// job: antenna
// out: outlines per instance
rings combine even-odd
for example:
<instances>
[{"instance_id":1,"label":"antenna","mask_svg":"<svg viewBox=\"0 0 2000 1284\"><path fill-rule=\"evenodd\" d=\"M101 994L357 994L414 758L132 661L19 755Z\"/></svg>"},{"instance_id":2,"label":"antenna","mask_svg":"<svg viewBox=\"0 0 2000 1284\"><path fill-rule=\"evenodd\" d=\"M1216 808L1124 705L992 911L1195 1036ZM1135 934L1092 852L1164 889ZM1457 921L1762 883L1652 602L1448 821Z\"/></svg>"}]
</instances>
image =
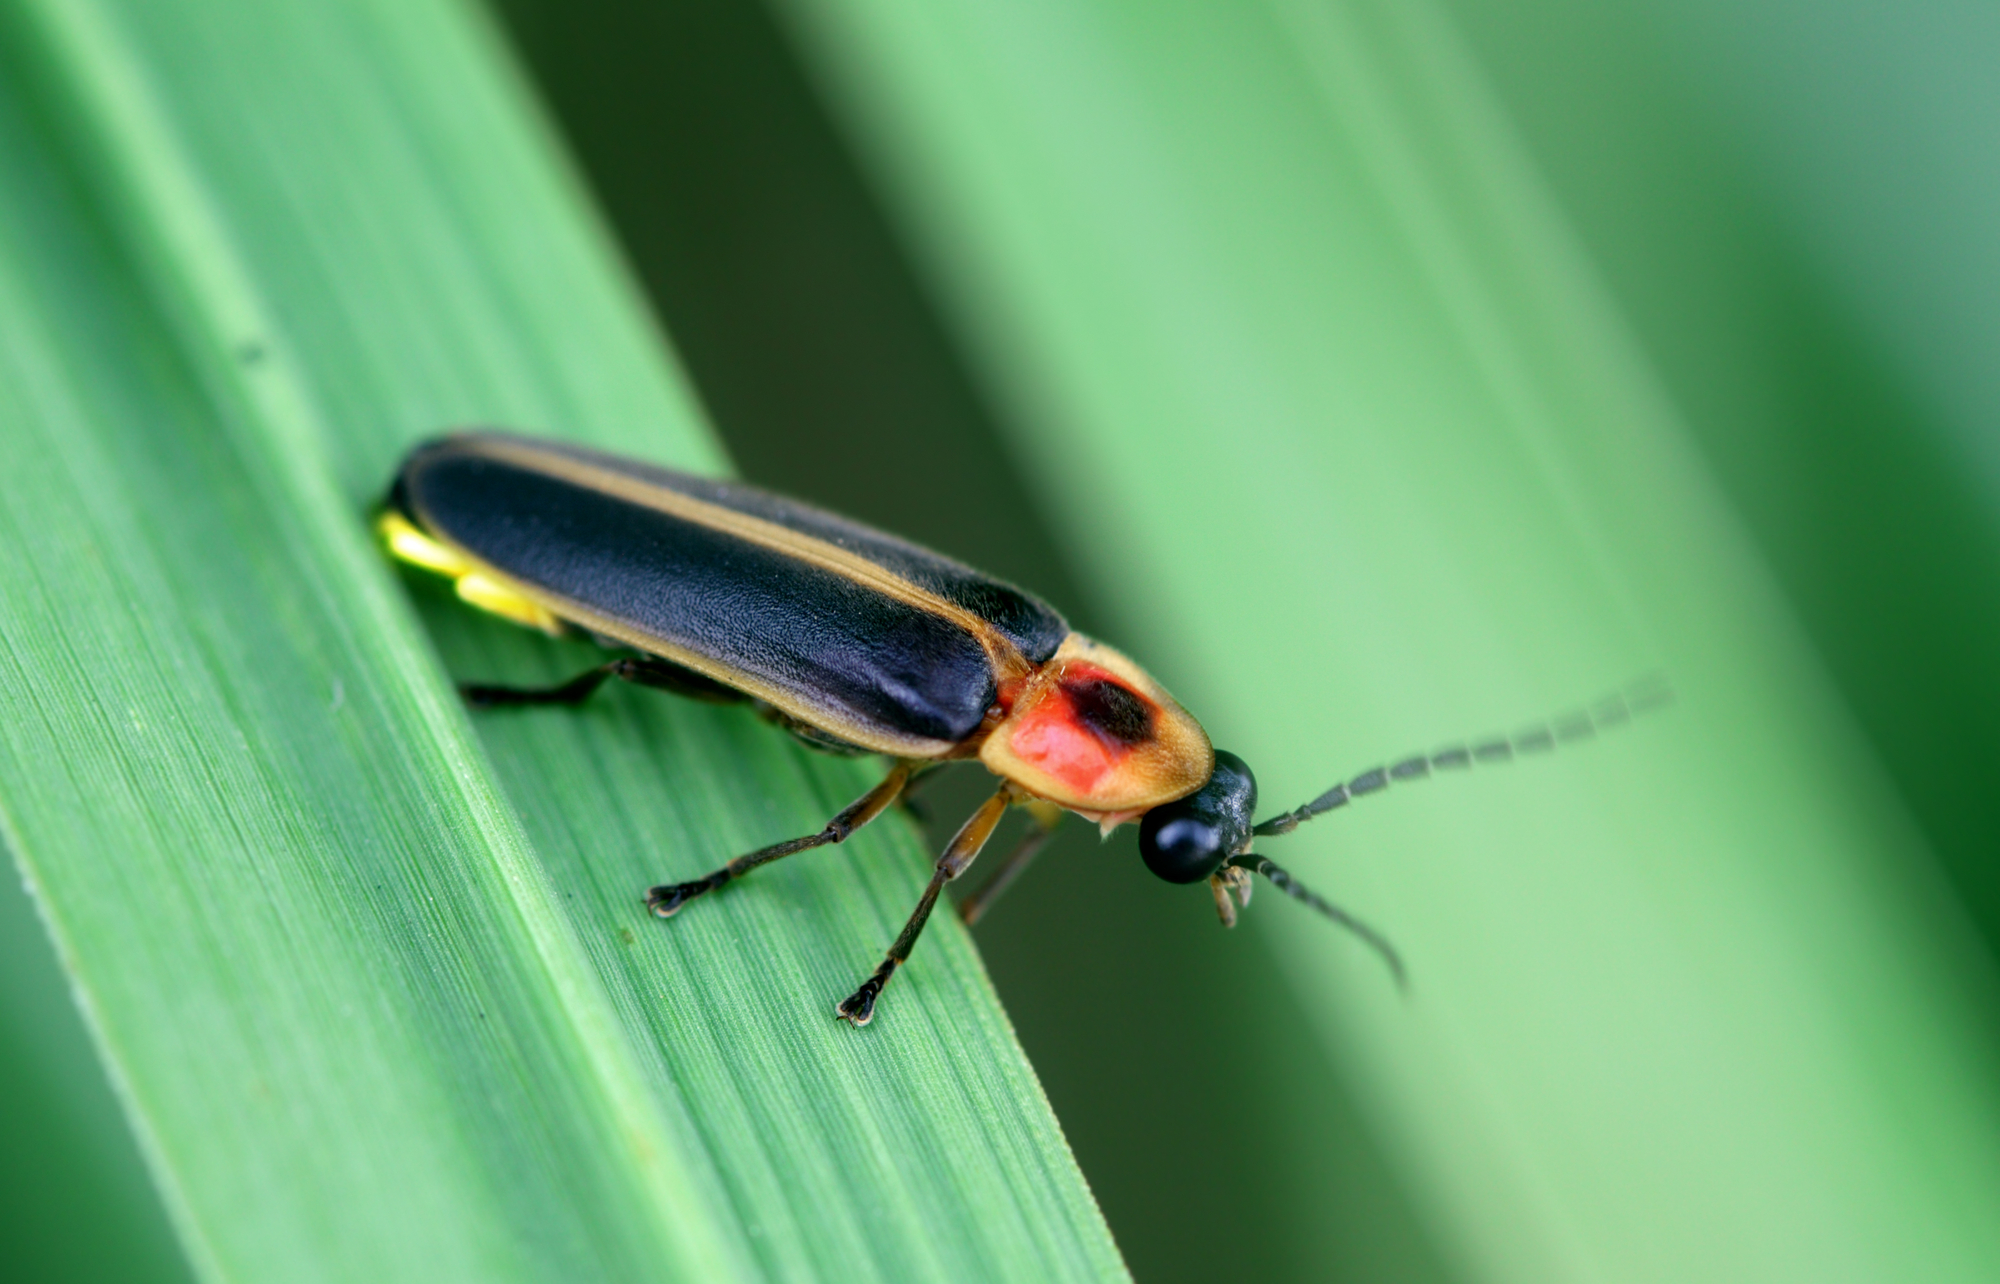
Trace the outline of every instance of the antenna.
<instances>
[{"instance_id":1,"label":"antenna","mask_svg":"<svg viewBox=\"0 0 2000 1284\"><path fill-rule=\"evenodd\" d=\"M1304 805L1254 826L1253 835L1267 837L1287 834L1309 820L1347 804L1352 799L1383 790L1391 783L1425 779L1435 772L1456 771L1552 751L1560 744L1572 744L1627 725L1632 719L1673 703L1673 692L1663 675L1655 674L1640 679L1587 707L1524 728L1512 736L1494 736L1448 747L1428 755L1416 755L1370 769L1333 787ZM1302 890L1290 893L1333 915L1333 908ZM1261 869L1282 889L1291 891L1278 875ZM1363 936L1374 937L1344 916L1339 916ZM1375 938L1381 949L1387 946Z\"/></svg>"},{"instance_id":2,"label":"antenna","mask_svg":"<svg viewBox=\"0 0 2000 1284\"><path fill-rule=\"evenodd\" d=\"M1296 880L1290 873L1267 858L1254 854L1231 857L1227 862L1230 866L1262 874L1283 893L1310 906L1363 940L1380 954L1392 972L1399 990L1407 990L1407 975L1399 954L1384 936L1355 916L1325 900Z\"/></svg>"}]
</instances>

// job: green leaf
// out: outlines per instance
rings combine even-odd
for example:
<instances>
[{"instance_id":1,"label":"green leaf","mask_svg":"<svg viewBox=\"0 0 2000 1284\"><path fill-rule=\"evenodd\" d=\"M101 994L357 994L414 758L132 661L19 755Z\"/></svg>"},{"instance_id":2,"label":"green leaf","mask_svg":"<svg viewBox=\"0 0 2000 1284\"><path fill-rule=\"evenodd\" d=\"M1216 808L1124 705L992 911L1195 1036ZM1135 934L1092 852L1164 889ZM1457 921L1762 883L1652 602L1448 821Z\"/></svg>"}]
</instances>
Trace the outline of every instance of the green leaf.
<instances>
[{"instance_id":1,"label":"green leaf","mask_svg":"<svg viewBox=\"0 0 2000 1284\"><path fill-rule=\"evenodd\" d=\"M1248 914L1285 966L1440 1243L1467 1274L1499 1279L1988 1279L2000 1268L2000 1092L1989 1019L1992 970L1901 803L1449 31L1424 7L1359 3L1185 6L790 0L797 28L892 200L1096 588L1125 622L1117 642L1160 671L1218 738L1258 767L1268 813L1393 756L1549 717L1661 669L1680 693L1677 708L1572 753L1389 791L1263 849L1388 933L1412 966L1407 999L1359 945L1267 892Z\"/></svg>"},{"instance_id":2,"label":"green leaf","mask_svg":"<svg viewBox=\"0 0 2000 1284\"><path fill-rule=\"evenodd\" d=\"M448 426L484 421L560 433L698 468L720 463L691 399L482 26L447 3L48 3L0 18L0 402L6 457L1 473L0 826L28 881L196 1273L214 1279L909 1277L1065 1279L1123 1275L1119 1260L962 930L940 921L865 1033L831 1021L830 1005L869 970L922 887L926 858L898 819L661 925L638 902L644 886L818 824L868 782L869 766L815 759L747 716L618 690L584 711L468 719L449 679L554 677L592 662L589 647L551 643L463 610L432 583L393 572L367 536L367 514L404 448Z\"/></svg>"},{"instance_id":3,"label":"green leaf","mask_svg":"<svg viewBox=\"0 0 2000 1284\"><path fill-rule=\"evenodd\" d=\"M716 6L693 0L507 0L497 5L634 268L655 302L732 455L751 479L895 531L1034 589L1088 631L1108 622L1068 571L1035 501L946 337L785 34L761 5ZM1220 933L1208 906L1153 877L1135 856L1129 827L1104 844L1089 826L1070 823L973 936L1134 1276L1148 1280L1393 1278L1428 1279L1408 1205L1360 1129L1351 1094L1339 1091L1273 960L1248 933ZM981 772L930 785L925 801L938 844L985 791ZM1229 1191L1227 1227L1188 1214L1189 1191ZM1212 1084L1256 1084L1217 1105Z\"/></svg>"},{"instance_id":4,"label":"green leaf","mask_svg":"<svg viewBox=\"0 0 2000 1284\"><path fill-rule=\"evenodd\" d=\"M2000 288L2000 254L1988 232L2000 210L2000 186L1962 186L2000 128L1987 68L2000 54L2000 28L1989 11L1948 7L1911 14L1876 1L1766 13L1736 6L1647 5L1644 18L1573 0L1457 0L1453 9L1639 336L1862 728L1991 950L2000 942L2000 740L1991 733L2000 720L2000 595L1973 589L2000 581L2000 476L1990 424L2000 416L2000 390L1979 352ZM1806 47L1806 57L1774 59L1770 48Z\"/></svg>"}]
</instances>

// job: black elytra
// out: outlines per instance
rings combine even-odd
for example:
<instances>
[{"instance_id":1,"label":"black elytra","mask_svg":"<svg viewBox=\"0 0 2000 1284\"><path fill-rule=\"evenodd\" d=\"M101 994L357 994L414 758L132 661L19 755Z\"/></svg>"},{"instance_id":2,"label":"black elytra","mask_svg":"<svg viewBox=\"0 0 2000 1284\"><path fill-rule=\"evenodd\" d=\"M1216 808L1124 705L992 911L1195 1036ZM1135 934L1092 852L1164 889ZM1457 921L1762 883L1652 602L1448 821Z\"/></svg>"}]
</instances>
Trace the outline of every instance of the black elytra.
<instances>
[{"instance_id":1,"label":"black elytra","mask_svg":"<svg viewBox=\"0 0 2000 1284\"><path fill-rule=\"evenodd\" d=\"M839 706L853 721L923 739L957 743L977 730L996 693L986 654L967 632L940 617L777 549L509 457L471 450L455 437L423 447L407 461L392 502L424 530L476 551L481 561L520 584L599 613L678 651L715 655L735 670L824 706ZM921 549L801 505L780 506L753 489L657 469L640 474L649 483L863 552L946 599L975 611L1037 663L1047 660L1070 631L1060 614L1026 594ZM573 448L561 453L581 464L603 464L603 457Z\"/></svg>"}]
</instances>

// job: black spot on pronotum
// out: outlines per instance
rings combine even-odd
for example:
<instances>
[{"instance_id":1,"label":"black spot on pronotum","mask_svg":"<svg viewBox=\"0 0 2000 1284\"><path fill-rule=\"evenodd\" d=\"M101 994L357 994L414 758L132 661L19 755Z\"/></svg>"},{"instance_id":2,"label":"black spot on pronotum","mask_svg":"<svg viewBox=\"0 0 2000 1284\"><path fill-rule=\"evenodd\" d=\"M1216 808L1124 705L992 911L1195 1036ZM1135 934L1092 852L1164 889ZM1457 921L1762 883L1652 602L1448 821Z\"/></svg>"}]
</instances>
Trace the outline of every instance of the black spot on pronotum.
<instances>
[{"instance_id":1,"label":"black spot on pronotum","mask_svg":"<svg viewBox=\"0 0 2000 1284\"><path fill-rule=\"evenodd\" d=\"M1064 682L1063 689L1073 702L1079 721L1102 736L1125 745L1137 745L1153 736L1154 713L1149 704L1119 683L1099 678L1083 678Z\"/></svg>"}]
</instances>

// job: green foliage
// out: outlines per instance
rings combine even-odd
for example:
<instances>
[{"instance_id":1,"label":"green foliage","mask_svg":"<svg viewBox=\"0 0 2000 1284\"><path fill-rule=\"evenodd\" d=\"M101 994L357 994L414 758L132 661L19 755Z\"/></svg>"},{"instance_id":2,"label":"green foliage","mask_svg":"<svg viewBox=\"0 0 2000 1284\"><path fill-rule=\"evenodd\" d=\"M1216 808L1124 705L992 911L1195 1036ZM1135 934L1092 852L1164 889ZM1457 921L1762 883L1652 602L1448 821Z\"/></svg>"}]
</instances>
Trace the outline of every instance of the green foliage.
<instances>
[{"instance_id":1,"label":"green foliage","mask_svg":"<svg viewBox=\"0 0 2000 1284\"><path fill-rule=\"evenodd\" d=\"M1619 10L1562 0L1499 4L1458 0L1453 10L1678 404L1689 426L1991 951L2000 938L2000 736L2000 595L1976 587L2000 582L2000 471L1993 467L2000 389L1979 351L2000 273L1990 229L2000 194L1983 162L2000 127L1988 66L2000 50L1994 12L1944 6L1909 11L1873 0L1818 7L1645 4ZM1771 49L1804 40L1810 56L1775 58Z\"/></svg>"},{"instance_id":2,"label":"green foliage","mask_svg":"<svg viewBox=\"0 0 2000 1284\"><path fill-rule=\"evenodd\" d=\"M479 27L444 3L258 5L178 3L19 7L0 24L0 401L7 465L1 472L0 824L34 894L196 1274L211 1279L918 1277L1049 1279L1123 1275L1116 1254L962 931L940 922L864 1034L829 1018L913 904L925 871L915 834L899 820L662 926L638 902L646 884L814 825L866 784L867 766L814 759L745 716L618 690L584 713L467 719L447 675L533 680L589 664L589 647L550 643L466 612L421 578L398 579L367 537L367 511L404 447L452 423L491 422L554 430L698 467L719 462L693 404Z\"/></svg>"},{"instance_id":3,"label":"green foliage","mask_svg":"<svg viewBox=\"0 0 2000 1284\"><path fill-rule=\"evenodd\" d=\"M1035 589L1084 630L1119 637L1146 658L1158 644L1153 635L1122 629L1103 595L1084 591L1043 518L1047 499L1031 490L906 260L906 255L783 33L760 7L682 0L504 0L511 32L745 476L895 530ZM1129 826L1106 841L1072 821L973 936L1135 1277L1148 1280L1439 1279L1436 1260L1348 1091L1335 1080L1256 928L1222 933L1204 895L1157 881L1138 860ZM926 787L937 844L983 795L983 773L970 769ZM1190 1202L1228 1192L1224 1218L1189 1216Z\"/></svg>"},{"instance_id":4,"label":"green foliage","mask_svg":"<svg viewBox=\"0 0 2000 1284\"><path fill-rule=\"evenodd\" d=\"M1751 23L1788 64L1712 97L1754 117L1669 118L1655 26L1566 1L1450 0L1485 66L1423 5L785 0L777 5L897 223L875 228L816 100L781 62L761 9L656 0L499 0L739 457L767 478L1017 576L1150 665L1261 775L1267 815L1389 755L1551 715L1658 668L1681 693L1672 712L1552 758L1389 791L1265 848L1386 931L1412 964L1406 999L1365 951L1267 890L1234 935L1216 932L1201 892L1149 882L1124 841L1061 843L979 934L1141 1278L1990 1279L2000 1263L1994 1043L1991 508L1933 423L1953 396L1909 384L1913 345L1982 371L1974 327L1906 324L1901 284L1856 322L1769 199L1774 137L1827 143L1815 205L1853 233L1890 186L1846 160L1891 132L1849 96L1867 139L1825 127L1783 36L1826 20L1658 8L1660 26ZM660 927L638 909L638 888L818 821L866 783L867 769L812 758L740 715L619 689L584 711L466 719L446 676L564 677L593 656L478 617L366 546L364 516L399 451L439 426L476 420L560 432L700 468L721 465L700 416L480 28L443 4L38 1L0 19L0 818L196 1268L205 1277L1116 1276L1121 1268L962 932L940 921L864 1036L826 1019L915 898L923 857L901 818ZM173 1249L109 1126L25 908L1 922L0 1043L14 1172L9 1248L37 1233L77 1272L174 1275ZM1935 268L1991 237L1971 219L1918 255L1908 288L1976 299L1980 274ZM1482 83L1489 71L1553 180L1546 190ZM905 255L944 305L950 337L928 329ZM1746 174L1715 163L1740 130L1765 149ZM1706 38L1709 69L1760 45Z\"/></svg>"},{"instance_id":5,"label":"green foliage","mask_svg":"<svg viewBox=\"0 0 2000 1284\"><path fill-rule=\"evenodd\" d=\"M1254 930L1266 933L1442 1248L1468 1275L1499 1279L1989 1279L2000 1264L1990 963L1937 878L1936 864L1749 542L1447 29L1423 8L1397 4L1227 6L898 4L891 0L794 0L799 32L909 233L1093 586L1138 652L1258 771L1269 806L1287 806L1380 756L1556 713L1654 668L1670 673L1682 699L1670 717L1570 756L1373 800L1273 847L1307 879L1389 930L1412 962L1413 993L1400 1001L1365 952L1284 903L1253 906Z\"/></svg>"}]
</instances>

